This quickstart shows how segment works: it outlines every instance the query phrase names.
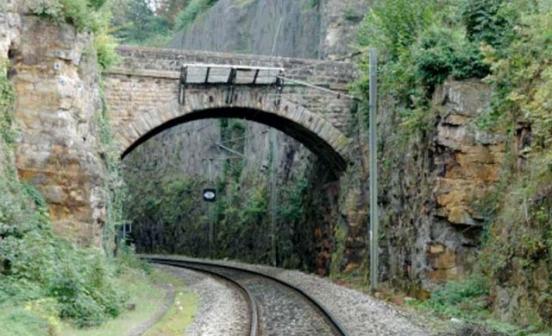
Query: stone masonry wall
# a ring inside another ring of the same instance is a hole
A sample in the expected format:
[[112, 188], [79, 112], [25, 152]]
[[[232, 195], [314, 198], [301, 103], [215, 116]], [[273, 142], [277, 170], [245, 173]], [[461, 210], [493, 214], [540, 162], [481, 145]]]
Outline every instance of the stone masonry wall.
[[[347, 93], [348, 86], [356, 76], [356, 68], [350, 63], [266, 56], [178, 50], [128, 47], [119, 47], [119, 54], [124, 58], [118, 67], [127, 70], [151, 70], [179, 72], [182, 65], [187, 63], [222, 64], [268, 67], [280, 67], [285, 69], [285, 76], [297, 80], [314, 84], [339, 92]], [[351, 104], [350, 99], [343, 97], [339, 98], [334, 95], [300, 85], [296, 85], [291, 81], [287, 81], [284, 93], [287, 99], [305, 107], [313, 112], [322, 114], [338, 128], [343, 129], [347, 122]]]

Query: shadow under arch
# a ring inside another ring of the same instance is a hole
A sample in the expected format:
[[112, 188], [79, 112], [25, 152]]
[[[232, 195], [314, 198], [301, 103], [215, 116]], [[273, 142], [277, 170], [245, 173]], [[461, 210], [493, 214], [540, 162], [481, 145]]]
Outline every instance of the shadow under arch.
[[125, 149], [121, 156], [121, 160], [141, 144], [158, 134], [168, 129], [181, 124], [197, 120], [206, 119], [234, 118], [257, 122], [277, 129], [297, 140], [315, 154], [338, 176], [347, 168], [347, 161], [345, 154], [336, 149], [320, 136], [313, 131], [295, 121], [280, 115], [260, 110], [243, 107], [222, 107], [220, 108], [209, 108], [191, 112], [176, 117], [161, 124], [142, 135]]

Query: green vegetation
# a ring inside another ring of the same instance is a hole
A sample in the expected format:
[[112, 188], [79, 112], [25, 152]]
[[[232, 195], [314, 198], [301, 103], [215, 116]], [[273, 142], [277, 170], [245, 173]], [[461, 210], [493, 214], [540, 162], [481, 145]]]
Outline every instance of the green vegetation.
[[199, 16], [213, 6], [219, 0], [190, 0], [186, 7], [178, 14], [176, 21], [176, 30], [184, 30], [188, 28]]
[[0, 84], [2, 94], [1, 111], [2, 121], [1, 156], [4, 160], [0, 166], [0, 188], [3, 192], [0, 196], [0, 283], [0, 308], [2, 319], [2, 333], [6, 332], [10, 335], [39, 335], [48, 333], [55, 336], [60, 318], [68, 320], [78, 326], [90, 326], [99, 324], [121, 312], [126, 299], [125, 295], [116, 282], [116, 275], [124, 272], [125, 265], [109, 261], [100, 250], [79, 248], [53, 234], [46, 204], [39, 192], [30, 185], [19, 182], [10, 160], [12, 156], [11, 149], [5, 144], [13, 139], [10, 119], [13, 97], [13, 93], [4, 69], [0, 76]]
[[431, 298], [420, 305], [440, 314], [445, 317], [457, 317], [471, 319], [479, 319], [489, 317], [488, 307], [489, 303], [488, 298], [490, 291], [488, 280], [480, 276], [474, 276], [463, 281], [451, 281], [441, 288], [433, 292]]
[[[544, 1], [525, 7], [512, 4], [505, 6], [508, 12], [516, 13], [516, 27], [505, 38], [501, 37], [496, 45], [487, 45], [483, 48], [487, 61], [492, 67], [492, 75], [487, 79], [496, 89], [493, 108], [483, 119], [485, 127], [501, 130], [520, 141], [519, 145], [512, 143], [509, 149], [511, 157], [522, 156], [523, 164], [510, 160], [505, 163], [503, 178], [509, 182], [500, 190], [502, 197], [490, 221], [489, 232], [483, 254], [484, 268], [496, 287], [517, 288], [528, 293], [518, 304], [520, 313], [512, 317], [512, 321], [521, 324], [552, 324], [552, 315], [550, 309], [552, 305], [550, 280], [541, 272], [551, 269], [552, 239], [552, 145], [552, 110], [550, 106], [552, 83], [552, 65], [550, 61], [552, 56], [552, 13]], [[531, 138], [527, 139], [520, 130], [529, 126]]]
[[[402, 108], [403, 125], [410, 131], [424, 130], [424, 124], [428, 124], [427, 111], [428, 104], [435, 87], [451, 76], [455, 79], [482, 78], [489, 74], [489, 67], [485, 62], [479, 47], [481, 35], [474, 26], [472, 34], [467, 34], [462, 18], [458, 13], [467, 13], [470, 2], [442, 2], [430, 0], [407, 1], [403, 0], [377, 1], [360, 27], [359, 42], [360, 48], [375, 47], [382, 51], [381, 79], [383, 91], [388, 93]], [[368, 77], [357, 83], [357, 89], [361, 95], [367, 94]], [[487, 11], [482, 10], [469, 15], [472, 22], [490, 15]], [[362, 69], [368, 70], [368, 59], [361, 60]], [[490, 33], [485, 37], [491, 39]]]
[[202, 217], [205, 208], [199, 199], [201, 192], [200, 183], [192, 180], [176, 179], [167, 179], [162, 181], [134, 183], [132, 179], [127, 179], [129, 186], [130, 196], [126, 209], [129, 219], [133, 224], [133, 238], [140, 243], [139, 246], [142, 251], [166, 253], [175, 253], [185, 250], [192, 254], [205, 257], [209, 250], [205, 244], [206, 218]]
[[107, 197], [107, 220], [103, 227], [103, 247], [107, 254], [111, 254], [115, 248], [113, 239], [116, 235], [116, 229], [127, 223], [124, 211], [124, 205], [128, 195], [128, 191], [124, 180], [122, 176], [119, 152], [114, 142], [109, 122], [109, 118], [105, 100], [102, 93], [102, 110], [96, 114], [98, 129], [98, 136], [101, 149], [106, 170], [106, 177], [104, 183], [104, 193]]
[[114, 35], [126, 44], [137, 44], [155, 46], [162, 46], [170, 40], [174, 24], [174, 20], [168, 11], [165, 15], [156, 15], [145, 0], [122, 0], [113, 5], [113, 14], [112, 24], [114, 28]]
[[35, 1], [27, 0], [30, 9], [34, 14], [51, 20], [60, 23], [68, 23], [75, 26], [80, 31], [85, 31], [94, 33], [94, 39], [98, 60], [98, 64], [105, 69], [113, 64], [117, 61], [117, 56], [115, 51], [116, 43], [109, 31], [109, 24], [111, 17], [110, 5], [104, 0], [47, 0]]
[[[443, 286], [432, 293], [432, 297], [426, 301], [413, 300], [408, 302], [409, 305], [418, 309], [420, 313], [426, 312], [431, 314], [430, 321], [437, 317], [445, 319], [453, 318], [468, 321], [463, 327], [464, 332], [460, 334], [473, 334], [475, 330], [486, 331], [482, 334], [497, 334], [507, 336], [533, 336], [548, 335], [548, 333], [538, 333], [543, 329], [537, 325], [531, 325], [523, 327], [517, 326], [504, 322], [498, 321], [492, 318], [492, 314], [489, 308], [491, 304], [491, 293], [489, 280], [481, 276], [475, 275], [471, 277], [460, 281], [452, 281]], [[450, 324], [444, 329], [451, 329]]]
[[148, 336], [154, 330], [161, 329], [171, 315], [178, 319], [177, 327], [181, 335], [186, 326], [191, 322], [191, 318], [197, 308], [197, 296], [188, 291], [182, 280], [163, 270], [154, 269], [145, 273], [138, 268], [130, 269], [117, 279], [124, 286], [130, 298], [128, 302], [136, 308], [124, 312], [118, 317], [100, 326], [92, 328], [80, 329], [65, 323], [60, 324], [60, 336], [117, 336], [124, 335], [147, 322], [154, 316], [164, 311], [168, 293], [167, 283], [171, 285], [176, 298], [170, 307], [169, 311], [160, 322], [155, 325], [153, 330], [148, 332]]
[[134, 44], [161, 47], [165, 47], [177, 32], [185, 30], [206, 11], [216, 4], [217, 0], [171, 0], [158, 4], [159, 7], [154, 10], [146, 0], [121, 0], [113, 4], [113, 10], [114, 14], [112, 24], [115, 30], [114, 35], [123, 42], [127, 44]]
[[[385, 144], [391, 148], [403, 148], [400, 153], [417, 144], [430, 143], [437, 117], [429, 106], [435, 88], [449, 78], [457, 79], [478, 78], [487, 81], [494, 89], [493, 106], [480, 117], [478, 126], [504, 135], [509, 139], [501, 181], [481, 206], [487, 216], [483, 234], [484, 244], [478, 267], [473, 278], [452, 283], [435, 292], [423, 306], [448, 317], [454, 316], [477, 321], [499, 317], [528, 328], [504, 328], [490, 320], [486, 322], [513, 335], [524, 335], [535, 329], [552, 323], [552, 289], [550, 277], [552, 246], [552, 192], [552, 109], [550, 105], [552, 98], [552, 13], [549, 1], [465, 0], [461, 1], [407, 0], [377, 1], [363, 22], [359, 37], [359, 48], [377, 47], [383, 57], [380, 66], [381, 80], [387, 101], [393, 101], [398, 120], [402, 126]], [[365, 75], [357, 84], [356, 90], [368, 103], [368, 60], [366, 56], [360, 63]], [[497, 302], [508, 293], [508, 297], [518, 296], [506, 314]], [[386, 172], [393, 169], [391, 162], [401, 162], [401, 158], [388, 158], [387, 167], [383, 172], [382, 184], [390, 183]]]
[[9, 144], [13, 142], [15, 135], [12, 129], [12, 106], [14, 102], [14, 96], [13, 89], [6, 75], [7, 71], [6, 65], [5, 61], [0, 60], [0, 129], [0, 137], [5, 144]]
[[164, 284], [170, 284], [173, 288], [175, 296], [171, 306], [160, 321], [144, 334], [146, 336], [178, 336], [182, 335], [187, 326], [191, 324], [198, 305], [198, 298], [196, 294], [187, 290], [185, 282], [180, 278], [169, 273], [163, 272], [161, 278]]

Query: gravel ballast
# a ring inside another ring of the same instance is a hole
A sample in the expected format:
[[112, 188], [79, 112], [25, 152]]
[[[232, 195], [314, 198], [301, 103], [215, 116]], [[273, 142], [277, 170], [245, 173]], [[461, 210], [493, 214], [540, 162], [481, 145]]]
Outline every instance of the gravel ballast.
[[198, 308], [192, 323], [184, 333], [188, 336], [242, 336], [246, 334], [248, 330], [248, 311], [247, 304], [239, 290], [222, 280], [218, 280], [208, 275], [198, 272], [180, 268], [168, 266], [157, 266], [162, 269], [182, 278], [188, 286], [188, 289], [197, 294], [199, 298]]
[[[322, 304], [345, 328], [350, 336], [417, 336], [430, 335], [431, 333], [411, 321], [406, 315], [391, 305], [363, 293], [333, 283], [325, 278], [296, 271], [287, 270], [261, 265], [253, 265], [231, 261], [211, 260], [213, 262], [255, 271], [275, 277], [299, 288]], [[186, 260], [207, 261], [203, 260], [174, 256], [149, 255], [146, 257], [156, 257], [171, 258], [177, 260]], [[218, 319], [212, 317], [205, 320], [202, 316], [203, 312], [201, 308], [196, 318], [212, 323]], [[223, 319], [240, 319], [234, 315], [216, 315]], [[213, 301], [213, 291], [209, 291], [203, 295], [209, 295]], [[201, 334], [204, 335], [232, 335], [228, 333], [220, 334]]]

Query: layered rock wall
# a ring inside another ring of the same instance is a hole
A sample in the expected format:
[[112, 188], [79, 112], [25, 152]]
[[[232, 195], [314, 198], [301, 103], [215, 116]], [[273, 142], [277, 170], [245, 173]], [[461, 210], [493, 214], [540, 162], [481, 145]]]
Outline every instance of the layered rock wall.
[[[100, 156], [95, 118], [102, 108], [99, 87], [99, 71], [96, 65], [95, 53], [90, 35], [77, 32], [74, 27], [64, 24], [55, 24], [23, 12], [7, 11], [0, 12], [0, 53], [10, 61], [9, 76], [14, 86], [16, 101], [14, 117], [18, 136], [15, 147], [15, 157], [17, 170], [21, 179], [35, 185], [44, 195], [48, 204], [55, 231], [84, 245], [100, 245], [102, 227], [105, 220], [104, 167]], [[15, 6], [15, 2], [7, 4]]]
[[416, 137], [409, 137], [407, 143], [395, 135], [405, 132], [397, 132], [396, 127], [401, 127], [396, 115], [388, 109], [383, 109], [380, 122], [382, 145], [381, 161], [382, 183], [382, 221], [385, 228], [382, 250], [385, 262], [384, 278], [403, 284], [407, 282], [420, 282], [421, 287], [430, 288], [436, 283], [461, 278], [471, 271], [479, 247], [484, 218], [481, 212], [480, 204], [498, 180], [504, 153], [504, 138], [499, 135], [481, 131], [476, 124], [478, 116], [490, 105], [491, 88], [477, 80], [457, 81], [449, 80], [436, 89], [432, 102], [428, 127], [424, 135]]

